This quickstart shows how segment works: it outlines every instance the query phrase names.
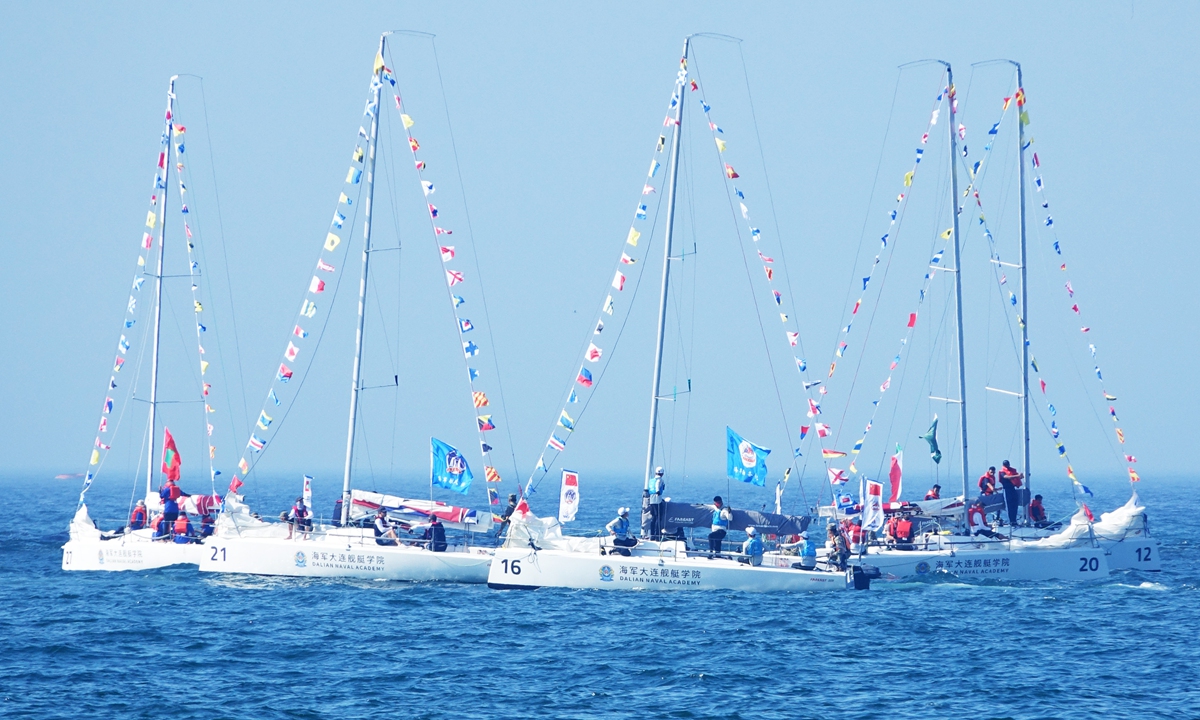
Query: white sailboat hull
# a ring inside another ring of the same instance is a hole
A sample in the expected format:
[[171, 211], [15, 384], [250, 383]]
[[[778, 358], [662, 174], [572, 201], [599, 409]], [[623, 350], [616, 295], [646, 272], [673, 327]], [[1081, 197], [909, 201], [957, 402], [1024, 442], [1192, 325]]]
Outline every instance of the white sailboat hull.
[[879, 569], [883, 580], [900, 581], [941, 575], [973, 580], [1034, 581], [1058, 580], [1081, 581], [1106, 577], [1110, 571], [1108, 556], [1102, 548], [1086, 547], [1054, 549], [1008, 549], [1006, 543], [993, 541], [978, 544], [962, 543], [936, 550], [899, 550], [871, 548], [866, 555], [853, 557], [851, 563], [873, 566]]
[[152, 540], [153, 532], [148, 528], [134, 531], [106, 540], [90, 518], [86, 505], [80, 505], [69, 527], [69, 541], [63, 545], [62, 569], [68, 571], [128, 571], [147, 570], [184, 565], [198, 565], [205, 549], [202, 544], [182, 544], [167, 540]]
[[450, 545], [445, 552], [433, 552], [422, 547], [377, 545], [371, 532], [360, 534], [331, 534], [305, 539], [239, 537], [224, 537], [209, 539], [207, 554], [199, 562], [201, 572], [235, 573], [273, 576], [378, 579], [402, 581], [477, 583], [486, 582], [493, 549]]

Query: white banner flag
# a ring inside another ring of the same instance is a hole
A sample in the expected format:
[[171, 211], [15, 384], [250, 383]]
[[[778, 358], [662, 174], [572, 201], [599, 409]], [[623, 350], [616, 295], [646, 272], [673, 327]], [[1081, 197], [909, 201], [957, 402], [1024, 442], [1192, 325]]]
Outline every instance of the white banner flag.
[[560, 505], [558, 519], [561, 524], [575, 519], [579, 503], [579, 490], [578, 473], [563, 469], [560, 496]]
[[863, 511], [863, 530], [872, 530], [876, 531], [882, 528], [884, 523], [884, 514], [882, 501], [883, 483], [867, 480]]
[[311, 485], [313, 478], [312, 476], [304, 475], [303, 478], [303, 488], [302, 495], [304, 502], [310, 513], [312, 512], [312, 496]]

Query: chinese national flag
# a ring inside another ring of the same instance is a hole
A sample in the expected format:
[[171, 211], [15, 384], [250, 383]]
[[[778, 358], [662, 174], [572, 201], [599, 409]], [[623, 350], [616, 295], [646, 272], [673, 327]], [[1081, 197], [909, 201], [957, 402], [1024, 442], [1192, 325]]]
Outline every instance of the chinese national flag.
[[162, 472], [165, 473], [169, 480], [178, 481], [181, 475], [181, 459], [173, 438], [168, 428], [164, 428], [163, 456], [162, 457]]

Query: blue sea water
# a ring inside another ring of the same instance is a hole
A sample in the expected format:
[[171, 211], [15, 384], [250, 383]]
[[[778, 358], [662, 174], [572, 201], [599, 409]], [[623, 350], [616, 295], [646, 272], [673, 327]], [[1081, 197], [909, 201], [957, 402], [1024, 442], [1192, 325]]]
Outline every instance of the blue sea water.
[[[0, 716], [7, 718], [497, 718], [501, 717], [776, 718], [1075, 718], [1200, 717], [1200, 562], [1194, 530], [1200, 504], [1187, 480], [1144, 481], [1143, 498], [1162, 546], [1163, 573], [1121, 573], [1092, 584], [969, 585], [951, 581], [877, 585], [868, 592], [781, 595], [568, 591], [492, 591], [483, 586], [303, 580], [201, 574], [190, 568], [138, 573], [66, 573], [60, 570], [61, 547], [79, 483], [9, 477], [0, 484]], [[579, 529], [599, 528], [615, 506], [633, 501], [627, 483], [588, 483], [585, 477]], [[261, 507], [276, 512], [290, 504], [294, 480], [261, 490]], [[123, 514], [128, 498], [96, 488], [88, 501], [101, 514]], [[1107, 510], [1127, 499], [1127, 489], [1114, 482], [1092, 505]]]

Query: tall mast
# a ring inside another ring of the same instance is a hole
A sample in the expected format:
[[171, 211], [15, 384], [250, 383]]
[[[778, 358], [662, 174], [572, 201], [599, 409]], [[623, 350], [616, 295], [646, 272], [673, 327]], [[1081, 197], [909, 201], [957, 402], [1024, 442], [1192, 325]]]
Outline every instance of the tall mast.
[[[366, 171], [366, 200], [364, 204], [364, 218], [362, 267], [358, 300], [358, 316], [352, 377], [346, 453], [343, 484], [341, 521], [344, 526], [349, 521], [351, 475], [355, 437], [365, 319], [365, 303], [371, 245], [371, 217], [373, 201], [374, 175], [376, 159], [376, 144], [382, 85], [381, 68], [376, 70], [373, 95], [374, 112], [371, 123]], [[380, 37], [378, 56], [382, 58], [384, 50], [386, 34]]]
[[[1030, 487], [1031, 470], [1030, 465], [1029, 364], [1027, 270], [1026, 201], [1026, 186], [1024, 156], [1025, 145], [1024, 136], [1024, 125], [1020, 119], [1022, 103], [1018, 103], [1017, 110], [1018, 139], [1019, 195], [1018, 215], [1019, 229], [1021, 299], [1021, 316], [1022, 406], [1023, 444], [1023, 463], [1026, 489]], [[1010, 60], [1016, 66], [1018, 91], [1023, 92], [1022, 70], [1020, 64]]]
[[968, 495], [969, 471], [967, 420], [964, 329], [963, 323], [962, 274], [961, 250], [960, 246], [959, 199], [957, 168], [956, 107], [954, 85], [951, 64], [942, 62], [946, 68], [947, 78], [947, 97], [949, 108], [948, 134], [950, 151], [952, 232], [955, 262], [955, 290], [958, 360], [958, 382], [962, 447], [961, 463], [964, 503]]
[[155, 301], [152, 342], [151, 374], [149, 404], [146, 483], [146, 496], [151, 497], [155, 472], [157, 390], [159, 359], [164, 260], [164, 244], [166, 221], [166, 213], [172, 149], [173, 108], [175, 96], [174, 89], [177, 76], [172, 76], [169, 81], [166, 130], [162, 181], [162, 185], [154, 190], [161, 196], [161, 203], [158, 207], [159, 220], [158, 233], [158, 254], [155, 278]]
[[[647, 456], [644, 483], [644, 489], [648, 490], [653, 467], [665, 331], [665, 326], [668, 303], [668, 286], [672, 244], [680, 143], [681, 139], [681, 123], [685, 98], [682, 78], [677, 78], [674, 92], [678, 100], [675, 113], [671, 155], [669, 163], [670, 183], [668, 189], [664, 253], [652, 388]], [[688, 54], [690, 36], [684, 40], [682, 59], [686, 61]], [[681, 76], [685, 70], [681, 69]]]

